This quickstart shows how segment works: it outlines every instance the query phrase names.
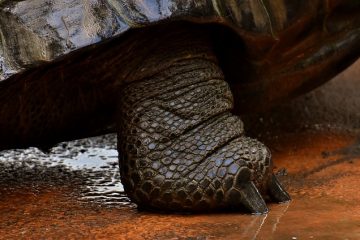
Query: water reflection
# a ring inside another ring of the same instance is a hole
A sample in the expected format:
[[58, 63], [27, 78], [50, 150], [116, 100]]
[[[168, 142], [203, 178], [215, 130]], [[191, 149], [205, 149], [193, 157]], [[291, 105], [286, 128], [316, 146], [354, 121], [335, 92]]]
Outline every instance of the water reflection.
[[[45, 153], [36, 148], [31, 148], [20, 150], [9, 150], [0, 152], [0, 187], [3, 194], [5, 189], [10, 190], [17, 188], [22, 192], [26, 185], [33, 186], [37, 184], [48, 186], [72, 186], [78, 194], [78, 198], [82, 201], [104, 205], [113, 209], [126, 206], [134, 207], [125, 195], [120, 180], [115, 135], [106, 135], [98, 137], [73, 141], [65, 143], [61, 143], [51, 149], [50, 153]], [[230, 227], [230, 232], [235, 233], [239, 237], [249, 239], [256, 239], [270, 229], [274, 234], [282, 217], [286, 214], [289, 204], [284, 204], [280, 205], [275, 205], [273, 210], [267, 215], [217, 214], [194, 216], [196, 218], [204, 219], [212, 221], [218, 225], [213, 231], [207, 228], [207, 224], [195, 221], [187, 216], [169, 214], [171, 221], [181, 223], [185, 218], [188, 223], [193, 224], [194, 229], [199, 228], [209, 233], [200, 234], [203, 236], [209, 236], [213, 234], [220, 235], [226, 234], [222, 231]], [[140, 219], [149, 223], [155, 221], [165, 226], [169, 219], [166, 215], [150, 214], [139, 212]], [[126, 210], [121, 214], [132, 216]]]
[[279, 210], [281, 211], [275, 211], [274, 213], [276, 221], [275, 222], [272, 226], [272, 233], [275, 233], [278, 225], [279, 225], [281, 219], [286, 213], [291, 203], [289, 201], [288, 203], [282, 204]]
[[10, 185], [9, 182], [15, 185], [7, 187], [16, 187], [16, 184], [20, 185], [24, 185], [28, 183], [41, 183], [54, 185], [59, 184], [63, 184], [67, 185], [74, 184], [78, 184], [81, 189], [80, 194], [80, 199], [110, 205], [128, 204], [129, 200], [125, 195], [120, 179], [116, 146], [116, 135], [106, 135], [104, 136], [80, 140], [59, 144], [51, 149], [50, 153], [46, 154], [36, 148], [32, 148], [17, 150], [9, 150], [0, 152], [0, 183]]
[[251, 237], [251, 239], [256, 239], [256, 238], [260, 232], [264, 224], [267, 217], [267, 214], [262, 216], [257, 216], [251, 221], [250, 221], [248, 226], [246, 226], [243, 230], [243, 234], [242, 232], [241, 237]]
[[[269, 213], [265, 215], [256, 216], [252, 216], [253, 219], [241, 230], [242, 233], [240, 234], [241, 238], [252, 239], [258, 239], [259, 236], [263, 236], [269, 234], [274, 235], [280, 222], [282, 217], [285, 216], [286, 213], [291, 203], [291, 202], [283, 204], [282, 204], [275, 208]], [[268, 230], [271, 229], [271, 232]]]
[[[274, 158], [278, 167], [288, 168], [287, 182], [293, 201], [286, 204], [269, 204], [270, 214], [257, 216], [238, 213], [222, 213], [183, 215], [154, 213], [137, 211], [124, 194], [119, 178], [116, 147], [116, 138], [113, 134], [100, 137], [59, 144], [47, 155], [35, 148], [0, 152], [0, 235], [8, 239], [22, 239], [21, 231], [31, 233], [33, 238], [40, 239], [58, 238], [59, 231], [80, 238], [87, 238], [95, 233], [104, 239], [312, 239], [360, 239], [360, 194], [359, 176], [360, 163], [358, 154], [358, 142], [354, 143], [352, 138], [329, 137], [317, 135], [295, 141], [284, 140], [281, 145], [291, 142], [284, 152], [275, 151]], [[304, 173], [316, 169], [325, 163], [352, 156], [352, 163], [343, 162], [326, 167], [304, 179]], [[79, 204], [67, 191], [79, 193], [76, 197], [86, 204]], [[43, 185], [47, 191], [37, 190], [37, 185]], [[69, 190], [56, 186], [71, 186]], [[321, 154], [326, 150], [329, 154]], [[43, 229], [50, 229], [46, 233]]]

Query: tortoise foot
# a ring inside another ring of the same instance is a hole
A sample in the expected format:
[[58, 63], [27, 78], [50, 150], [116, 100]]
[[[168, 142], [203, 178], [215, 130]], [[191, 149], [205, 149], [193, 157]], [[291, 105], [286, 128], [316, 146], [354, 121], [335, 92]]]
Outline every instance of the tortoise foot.
[[287, 202], [290, 198], [272, 173], [271, 155], [267, 148], [260, 142], [244, 136], [242, 120], [229, 112], [233, 108], [232, 94], [219, 68], [214, 60], [197, 58], [178, 61], [164, 71], [141, 81], [130, 84], [123, 90], [120, 107], [118, 142], [122, 181], [129, 198], [143, 208], [170, 211], [203, 211], [228, 209], [240, 211], [246, 210], [252, 213], [261, 214], [268, 211], [264, 198], [279, 202]]
[[280, 203], [284, 203], [290, 201], [291, 199], [289, 195], [286, 191], [282, 186], [274, 174], [273, 173], [270, 177], [270, 178], [268, 181], [268, 193], [271, 199], [275, 202]]

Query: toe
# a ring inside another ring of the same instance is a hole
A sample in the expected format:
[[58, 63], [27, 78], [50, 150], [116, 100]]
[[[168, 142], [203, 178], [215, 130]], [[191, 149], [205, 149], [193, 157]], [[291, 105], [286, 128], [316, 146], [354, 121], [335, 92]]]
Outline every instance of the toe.
[[279, 203], [282, 203], [290, 201], [291, 199], [289, 195], [281, 185], [280, 183], [274, 174], [272, 174], [268, 182], [268, 193], [271, 199], [272, 200]]
[[238, 189], [240, 193], [241, 197], [241, 202], [246, 208], [248, 210], [253, 214], [264, 214], [268, 212], [268, 209], [265, 202], [260, 193], [253, 182], [248, 182], [246, 183], [241, 185]]

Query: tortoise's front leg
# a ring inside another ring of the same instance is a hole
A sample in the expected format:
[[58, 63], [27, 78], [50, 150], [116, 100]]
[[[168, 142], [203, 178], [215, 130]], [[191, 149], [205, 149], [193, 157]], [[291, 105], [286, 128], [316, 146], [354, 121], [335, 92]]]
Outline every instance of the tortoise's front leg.
[[198, 211], [224, 209], [246, 209], [253, 213], [264, 213], [268, 211], [262, 196], [268, 196], [276, 202], [284, 202], [290, 199], [288, 195], [281, 187], [272, 173], [272, 167], [270, 154], [267, 148], [259, 142], [244, 136], [242, 123], [239, 117], [233, 115], [229, 112], [233, 106], [232, 95], [220, 69], [214, 61], [205, 59], [183, 59], [170, 66], [167, 70], [146, 79], [130, 84], [123, 90], [120, 108], [120, 121], [118, 138], [119, 142], [120, 167], [123, 184], [128, 195], [135, 203], [145, 208], [178, 211]]

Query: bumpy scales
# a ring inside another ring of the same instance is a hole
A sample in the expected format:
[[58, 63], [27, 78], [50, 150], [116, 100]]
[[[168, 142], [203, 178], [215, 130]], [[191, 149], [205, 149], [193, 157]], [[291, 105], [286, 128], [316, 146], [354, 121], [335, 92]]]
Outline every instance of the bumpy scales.
[[130, 198], [139, 205], [145, 208], [178, 211], [199, 211], [213, 209], [246, 209], [253, 213], [262, 213], [267, 212], [267, 207], [261, 195], [268, 196], [274, 201], [281, 202], [289, 200], [289, 196], [281, 187], [272, 173], [271, 157], [267, 148], [258, 141], [245, 137], [243, 131], [243, 125], [240, 118], [230, 113], [233, 106], [233, 97], [221, 71], [213, 57], [194, 58], [189, 55], [183, 59], [176, 61], [164, 71], [147, 78], [132, 83], [123, 89], [120, 100], [118, 145], [120, 156], [120, 164], [122, 180], [126, 191]]
[[[113, 132], [118, 132], [122, 180], [129, 197], [140, 206], [153, 209], [183, 211], [245, 208], [254, 213], [267, 212], [264, 198], [279, 202], [290, 200], [272, 173], [270, 153], [261, 143], [244, 136], [241, 120], [230, 112], [251, 112], [257, 109], [264, 109], [285, 99], [309, 91], [331, 78], [360, 57], [360, 1], [335, 1], [313, 0], [296, 1], [248, 0], [236, 1], [174, 0], [152, 1], [119, 0], [115, 1], [101, 0], [85, 1], [7, 0], [0, 3], [0, 150], [21, 147], [36, 146], [46, 149], [59, 142]], [[236, 93], [234, 100], [228, 86]], [[236, 107], [233, 111], [233, 99]]]

